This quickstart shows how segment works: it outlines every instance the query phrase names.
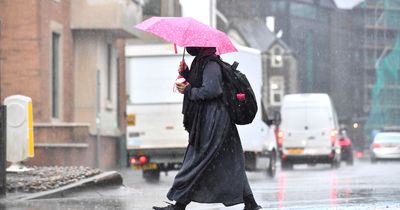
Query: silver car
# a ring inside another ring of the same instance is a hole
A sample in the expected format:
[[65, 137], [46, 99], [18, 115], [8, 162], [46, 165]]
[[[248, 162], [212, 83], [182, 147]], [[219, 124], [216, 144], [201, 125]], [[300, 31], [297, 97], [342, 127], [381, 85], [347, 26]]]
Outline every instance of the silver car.
[[400, 132], [381, 132], [376, 135], [371, 145], [371, 162], [375, 162], [378, 160], [390, 160], [399, 159], [400, 161]]

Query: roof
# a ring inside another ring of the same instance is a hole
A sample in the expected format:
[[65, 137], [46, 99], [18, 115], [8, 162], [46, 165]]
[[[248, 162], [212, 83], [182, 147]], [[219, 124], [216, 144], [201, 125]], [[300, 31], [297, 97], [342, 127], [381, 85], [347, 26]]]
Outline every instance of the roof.
[[330, 1], [322, 0], [324, 1], [320, 1], [321, 6], [332, 8], [336, 8], [337, 6], [337, 4], [335, 0], [328, 0]]
[[235, 30], [239, 33], [241, 37], [246, 43], [248, 47], [254, 48], [259, 50], [262, 52], [266, 51], [270, 49], [271, 45], [277, 41], [285, 48], [291, 50], [281, 39], [277, 38], [275, 34], [269, 30], [265, 24], [259, 21], [252, 19], [235, 19], [235, 18], [231, 20], [229, 27], [230, 30]]
[[284, 96], [283, 100], [283, 104], [286, 106], [292, 106], [292, 105], [296, 106], [300, 103], [311, 103], [320, 105], [323, 104], [330, 104], [331, 102], [330, 96], [328, 94], [320, 93], [307, 93], [305, 94], [302, 93], [298, 94], [288, 94]]
[[[336, 8], [336, 1], [344, 1], [342, 0], [320, 0], [319, 2], [319, 6], [326, 8]], [[298, 2], [306, 3], [310, 4], [314, 4], [317, 2], [314, 0], [295, 0]], [[343, 0], [346, 1], [353, 1], [351, 0]]]

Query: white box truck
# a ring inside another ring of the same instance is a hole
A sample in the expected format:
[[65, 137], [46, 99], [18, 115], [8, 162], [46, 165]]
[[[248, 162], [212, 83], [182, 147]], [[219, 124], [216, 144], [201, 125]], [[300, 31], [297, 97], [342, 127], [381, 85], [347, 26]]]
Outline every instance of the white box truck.
[[[183, 95], [174, 90], [174, 84], [175, 80], [178, 75], [177, 69], [182, 58], [182, 54], [174, 54], [173, 45], [134, 45], [126, 47], [127, 93], [129, 96], [129, 102], [127, 106], [128, 121], [127, 132], [127, 144], [128, 164], [135, 169], [143, 171], [143, 178], [147, 181], [158, 181], [160, 177], [160, 172], [165, 171], [176, 170], [180, 168], [188, 141], [188, 135], [183, 126], [182, 105]], [[190, 58], [186, 58], [187, 62], [191, 62]]]
[[[181, 112], [183, 96], [177, 92], [173, 92], [174, 83], [177, 76], [177, 68], [182, 58], [181, 54], [174, 55], [172, 45], [135, 45], [126, 47], [127, 83], [127, 91], [130, 103], [127, 108], [127, 113], [132, 122], [127, 128], [127, 152], [129, 165], [135, 169], [143, 170], [143, 177], [148, 181], [159, 181], [161, 171], [177, 170], [180, 168], [188, 141], [188, 133], [184, 130], [182, 121], [183, 117]], [[259, 110], [252, 124], [238, 127], [239, 132], [245, 153], [246, 163], [246, 170], [266, 170], [270, 176], [274, 176], [276, 167], [276, 142], [273, 128], [266, 125], [261, 118], [261, 96], [262, 76], [261, 55], [259, 51], [252, 49], [238, 46], [239, 52], [223, 55], [223, 59], [228, 62], [239, 61], [238, 69], [245, 73], [251, 83], [257, 98]], [[189, 65], [194, 57], [188, 56], [184, 58]]]
[[236, 46], [239, 52], [226, 54], [221, 56], [223, 60], [232, 63], [235, 61], [239, 62], [238, 70], [245, 74], [251, 85], [256, 97], [258, 107], [258, 111], [252, 123], [247, 125], [237, 125], [244, 152], [246, 170], [251, 171], [266, 171], [270, 177], [275, 177], [277, 154], [278, 154], [276, 137], [275, 134], [275, 124], [268, 125], [263, 121], [262, 116], [263, 108], [265, 112], [267, 107], [262, 107], [261, 103], [262, 99], [263, 73], [261, 52], [256, 49], [240, 46]]

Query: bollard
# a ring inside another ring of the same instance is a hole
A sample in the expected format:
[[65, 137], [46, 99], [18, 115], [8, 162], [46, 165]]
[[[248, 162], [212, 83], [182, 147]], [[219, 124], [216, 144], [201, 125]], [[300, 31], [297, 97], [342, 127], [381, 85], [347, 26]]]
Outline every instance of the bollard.
[[0, 197], [2, 197], [6, 195], [6, 163], [7, 165], [6, 158], [6, 141], [6, 133], [7, 127], [6, 122], [6, 115], [7, 117], [6, 111], [7, 107], [4, 105], [0, 105]]

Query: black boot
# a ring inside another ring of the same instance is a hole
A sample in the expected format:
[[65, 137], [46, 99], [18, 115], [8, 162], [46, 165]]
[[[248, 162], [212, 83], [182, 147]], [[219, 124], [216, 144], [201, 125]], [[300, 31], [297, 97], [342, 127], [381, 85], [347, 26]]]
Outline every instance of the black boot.
[[244, 210], [261, 210], [262, 208], [262, 207], [258, 205], [256, 206], [248, 206], [246, 204]]
[[170, 205], [163, 207], [159, 207], [153, 206], [153, 210], [185, 210], [186, 206], [187, 205], [183, 204], [176, 202], [176, 204], [167, 203]]
[[249, 195], [245, 197], [244, 196], [244, 201], [245, 205], [244, 210], [259, 210], [263, 208], [257, 204], [252, 194]]

